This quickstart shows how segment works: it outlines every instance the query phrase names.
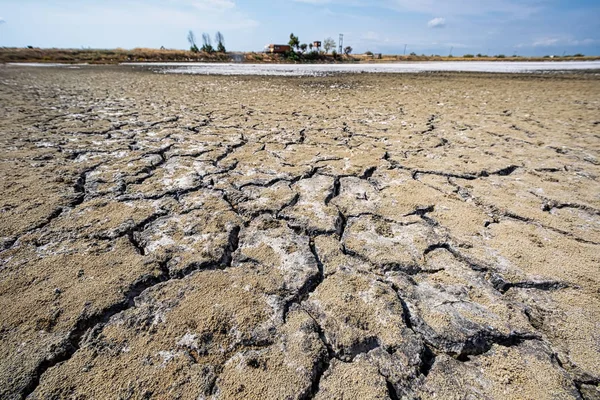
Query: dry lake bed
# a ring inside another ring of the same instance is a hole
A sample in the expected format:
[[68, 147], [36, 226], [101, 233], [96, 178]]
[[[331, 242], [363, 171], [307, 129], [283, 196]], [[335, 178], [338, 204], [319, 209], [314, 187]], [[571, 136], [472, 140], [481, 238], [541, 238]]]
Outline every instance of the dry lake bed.
[[47, 68], [0, 65], [0, 399], [10, 399], [450, 399], [598, 399], [600, 379], [600, 76], [593, 72], [501, 74], [461, 73], [373, 74], [286, 77], [164, 74], [142, 66]]

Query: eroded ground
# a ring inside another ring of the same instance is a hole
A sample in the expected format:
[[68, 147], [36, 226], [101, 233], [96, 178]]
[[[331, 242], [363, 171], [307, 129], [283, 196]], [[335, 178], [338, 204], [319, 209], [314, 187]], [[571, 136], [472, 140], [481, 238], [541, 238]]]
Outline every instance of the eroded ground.
[[0, 66], [0, 398], [314, 399], [600, 399], [600, 79], [593, 74], [550, 76], [422, 75], [358, 75], [322, 78], [167, 76], [127, 68], [37, 69]]

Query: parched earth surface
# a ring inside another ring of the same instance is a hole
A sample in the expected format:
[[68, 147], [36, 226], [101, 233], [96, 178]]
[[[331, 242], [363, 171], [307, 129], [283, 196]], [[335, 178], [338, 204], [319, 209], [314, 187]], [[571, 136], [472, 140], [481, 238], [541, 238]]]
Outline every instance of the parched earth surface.
[[599, 399], [600, 391], [600, 78], [595, 74], [526, 76], [457, 74], [397, 75], [352, 75], [315, 78], [168, 76], [129, 67], [106, 67], [29, 69], [3, 66], [0, 75], [0, 399], [108, 399]]

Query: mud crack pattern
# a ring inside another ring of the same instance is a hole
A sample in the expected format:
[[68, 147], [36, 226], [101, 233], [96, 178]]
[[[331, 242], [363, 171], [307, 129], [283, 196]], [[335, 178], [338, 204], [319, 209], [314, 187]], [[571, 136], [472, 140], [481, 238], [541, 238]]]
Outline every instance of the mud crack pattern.
[[127, 67], [88, 67], [73, 70], [0, 67], [0, 187], [0, 398], [351, 399], [600, 399], [600, 80], [592, 74], [551, 76], [429, 75], [359, 75], [316, 78], [167, 76]]

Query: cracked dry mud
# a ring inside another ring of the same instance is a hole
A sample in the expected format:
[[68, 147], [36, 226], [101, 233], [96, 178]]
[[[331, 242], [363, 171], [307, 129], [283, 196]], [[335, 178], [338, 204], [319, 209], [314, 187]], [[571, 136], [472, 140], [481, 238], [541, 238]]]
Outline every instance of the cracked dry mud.
[[450, 74], [408, 75], [356, 75], [313, 78], [166, 76], [124, 67], [91, 67], [74, 70], [1, 67], [0, 72], [0, 186], [0, 398], [350, 399], [600, 399], [600, 81], [596, 75], [527, 76]]

